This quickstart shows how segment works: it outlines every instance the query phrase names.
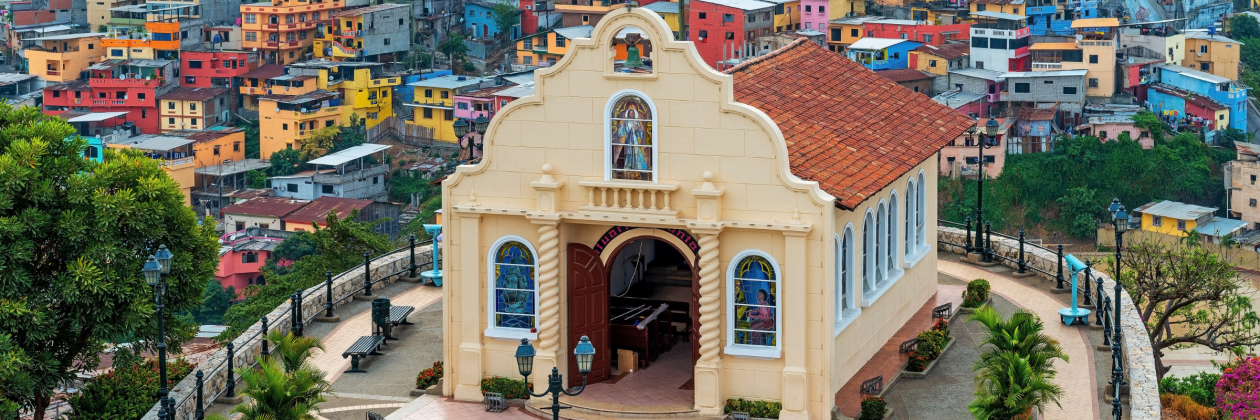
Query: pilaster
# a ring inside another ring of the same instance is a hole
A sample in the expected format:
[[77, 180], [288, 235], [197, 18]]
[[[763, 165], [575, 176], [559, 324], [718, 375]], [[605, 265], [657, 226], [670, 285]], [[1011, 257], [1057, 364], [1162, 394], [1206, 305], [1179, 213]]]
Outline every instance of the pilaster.
[[699, 234], [700, 257], [699, 261], [700, 269], [699, 327], [700, 356], [695, 366], [694, 376], [695, 408], [703, 415], [721, 415], [723, 410], [722, 373], [720, 353], [722, 346], [721, 306], [722, 306], [719, 228], [715, 229], [693, 229], [693, 234]]
[[460, 224], [459, 244], [460, 256], [463, 266], [460, 271], [459, 284], [461, 294], [460, 311], [460, 338], [457, 382], [454, 392], [454, 399], [468, 401], [481, 401], [480, 381], [483, 375], [481, 336], [481, 304], [483, 283], [479, 266], [481, 260], [479, 238], [480, 214], [460, 214], [457, 219]]
[[[806, 363], [806, 318], [805, 305], [792, 304], [783, 306], [780, 320], [783, 324], [783, 337], [781, 337], [784, 353], [784, 367], [782, 372], [783, 394], [783, 409], [780, 414], [780, 419], [809, 419], [809, 414], [807, 404], [809, 399], [808, 374]], [[808, 232], [792, 231], [784, 231], [785, 241], [782, 288], [782, 302], [807, 302], [806, 277], [806, 236]]]
[[[560, 243], [558, 234], [559, 214], [555, 212], [556, 193], [564, 184], [563, 180], [557, 181], [551, 176], [552, 168], [550, 164], [544, 164], [541, 169], [543, 174], [539, 180], [531, 182], [531, 186], [536, 192], [536, 212], [526, 216], [537, 226], [539, 235], [538, 258], [539, 265], [538, 278], [539, 298], [538, 302], [539, 314], [537, 322], [537, 337], [536, 346], [538, 350], [535, 360], [535, 372], [548, 372], [554, 367], [558, 367], [556, 357], [559, 347], [560, 325], [560, 288], [559, 279]], [[535, 389], [545, 389], [548, 385], [547, 374], [533, 375]]]

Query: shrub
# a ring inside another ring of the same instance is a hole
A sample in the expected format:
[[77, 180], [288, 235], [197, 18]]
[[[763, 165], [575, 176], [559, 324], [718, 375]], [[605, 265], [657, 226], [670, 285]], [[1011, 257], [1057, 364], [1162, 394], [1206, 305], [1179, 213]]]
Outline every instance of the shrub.
[[1216, 405], [1216, 384], [1221, 379], [1221, 374], [1202, 372], [1197, 374], [1181, 378], [1169, 375], [1162, 379], [1159, 383], [1159, 393], [1164, 394], [1174, 394], [1188, 397], [1200, 405], [1211, 408]]
[[920, 354], [917, 350], [909, 352], [909, 360], [905, 370], [912, 372], [920, 372], [924, 371], [933, 359]]
[[936, 323], [931, 329], [933, 331], [940, 331], [947, 335], [949, 334], [949, 329], [948, 322], [944, 319], [939, 319]]
[[418, 373], [416, 380], [416, 388], [423, 390], [437, 383], [443, 376], [443, 361], [437, 361], [433, 363], [432, 367]]
[[517, 380], [495, 376], [488, 378], [484, 378], [481, 384], [481, 390], [483, 395], [488, 392], [494, 392], [502, 394], [505, 399], [530, 399], [529, 393], [534, 389], [532, 384], [527, 384], [522, 380]]
[[909, 351], [909, 359], [906, 370], [913, 372], [921, 372], [934, 360], [940, 357], [944, 347], [951, 338], [947, 332], [949, 330], [941, 325], [945, 322], [940, 322], [930, 330], [921, 332], [917, 337], [919, 340], [915, 350]]
[[887, 408], [887, 403], [881, 398], [875, 397], [871, 397], [862, 401], [861, 406], [861, 411], [858, 420], [879, 420], [883, 418]]
[[[139, 419], [157, 402], [159, 373], [156, 359], [150, 359], [141, 364], [121, 366], [88, 382], [80, 394], [71, 398], [70, 403], [74, 410], [68, 416], [73, 420], [96, 420]], [[182, 358], [168, 363], [168, 387], [172, 387], [185, 377], [194, 367]]]
[[756, 400], [747, 400], [740, 398], [728, 399], [724, 407], [724, 412], [728, 414], [734, 412], [741, 412], [748, 413], [751, 417], [777, 419], [782, 408], [781, 402]]
[[985, 279], [976, 279], [968, 283], [967, 287], [962, 296], [963, 300], [962, 307], [967, 308], [977, 308], [984, 304], [989, 299], [990, 285]]
[[1189, 397], [1183, 395], [1169, 394], [1160, 394], [1161, 406], [1167, 409], [1171, 409], [1179, 414], [1186, 420], [1213, 420], [1217, 419], [1217, 411], [1199, 404]]
[[1252, 357], [1234, 366], [1226, 369], [1216, 385], [1216, 408], [1222, 412], [1224, 418], [1233, 420], [1250, 419], [1260, 418], [1260, 357]]

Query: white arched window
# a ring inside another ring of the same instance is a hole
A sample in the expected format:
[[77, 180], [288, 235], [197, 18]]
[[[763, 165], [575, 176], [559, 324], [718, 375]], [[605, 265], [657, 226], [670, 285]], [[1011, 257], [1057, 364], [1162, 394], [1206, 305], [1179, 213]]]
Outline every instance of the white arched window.
[[888, 272], [887, 278], [892, 278], [893, 272], [898, 270], [897, 262], [898, 246], [897, 236], [898, 218], [898, 196], [895, 190], [891, 194], [888, 205], [887, 228], [886, 243], [887, 241], [886, 258], [886, 266], [885, 267]]
[[655, 182], [657, 154], [655, 140], [656, 136], [655, 107], [645, 95], [637, 91], [625, 90], [613, 95], [607, 104], [605, 112], [606, 128], [605, 178], [609, 180], [633, 180]]
[[842, 233], [836, 236], [836, 296], [835, 333], [837, 334], [855, 319], [860, 312], [856, 304], [856, 297], [854, 279], [854, 248], [856, 244], [854, 240], [854, 230], [852, 225], [846, 225]]
[[515, 339], [536, 337], [530, 331], [537, 326], [537, 262], [535, 249], [525, 239], [514, 236], [505, 236], [491, 246], [488, 261], [489, 286], [488, 291], [488, 325], [486, 336]]
[[759, 358], [779, 358], [781, 351], [781, 323], [779, 318], [781, 305], [780, 271], [772, 257], [765, 253], [757, 250], [748, 250], [735, 255], [727, 274], [728, 281], [727, 288], [730, 292], [727, 305], [729, 341], [723, 352], [729, 355]]
[[864, 292], [875, 289], [876, 270], [872, 269], [875, 266], [873, 262], [875, 254], [875, 218], [873, 213], [868, 209], [863, 225], [862, 250], [862, 265], [861, 269]]
[[874, 283], [877, 287], [882, 284], [886, 278], [887, 274], [886, 265], [884, 261], [888, 244], [886, 240], [888, 227], [887, 220], [887, 205], [882, 199], [875, 214], [875, 240], [874, 255], [872, 255], [872, 267], [875, 273]]
[[915, 202], [917, 197], [915, 181], [913, 177], [907, 183], [905, 198], [904, 238], [903, 251], [907, 260], [915, 253], [917, 246], [915, 239], [916, 226], [915, 225], [916, 215], [918, 208]]
[[925, 183], [925, 174], [922, 170], [918, 176], [918, 183], [919, 187], [917, 191], [918, 195], [916, 217], [916, 237], [919, 247], [926, 249], [925, 214], [926, 191], [928, 187]]

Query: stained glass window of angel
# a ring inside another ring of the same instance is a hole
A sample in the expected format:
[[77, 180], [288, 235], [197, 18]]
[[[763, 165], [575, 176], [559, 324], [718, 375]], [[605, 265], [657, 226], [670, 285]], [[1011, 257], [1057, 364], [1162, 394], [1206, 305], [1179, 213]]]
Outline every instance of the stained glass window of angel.
[[499, 246], [493, 255], [494, 261], [493, 269], [494, 317], [493, 322], [495, 327], [529, 329], [535, 327], [536, 307], [536, 271], [535, 258], [530, 248], [519, 241], [508, 241]]
[[750, 255], [737, 260], [733, 277], [734, 318], [733, 326], [734, 345], [778, 346], [777, 325], [778, 307], [777, 301], [779, 295], [777, 274], [772, 263], [763, 255]]
[[612, 108], [610, 121], [611, 157], [611, 179], [653, 181], [654, 158], [653, 117], [651, 109], [644, 97], [633, 95], [626, 95], [616, 100]]

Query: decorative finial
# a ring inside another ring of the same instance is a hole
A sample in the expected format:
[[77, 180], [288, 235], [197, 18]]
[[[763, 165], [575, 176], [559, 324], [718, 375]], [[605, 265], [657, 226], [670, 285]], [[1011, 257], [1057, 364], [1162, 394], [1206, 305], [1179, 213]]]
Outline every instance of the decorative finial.
[[552, 166], [548, 163], [543, 165], [541, 169], [543, 174], [542, 179], [541, 177], [540, 182], [547, 183], [554, 183], [555, 181], [551, 174], [553, 170]]
[[632, 8], [634, 7], [638, 7], [639, 6], [639, 2], [635, 0], [625, 0], [626, 7], [627, 13], [632, 12]]
[[473, 191], [470, 191], [469, 201], [465, 205], [469, 207], [474, 207], [478, 205], [475, 190], [471, 190]]
[[799, 208], [794, 208], [791, 224], [795, 224], [798, 225], [802, 223], [800, 216]]
[[703, 190], [713, 190], [716, 188], [712, 182], [714, 178], [712, 171], [705, 171], [702, 175], [704, 182], [701, 188]]

